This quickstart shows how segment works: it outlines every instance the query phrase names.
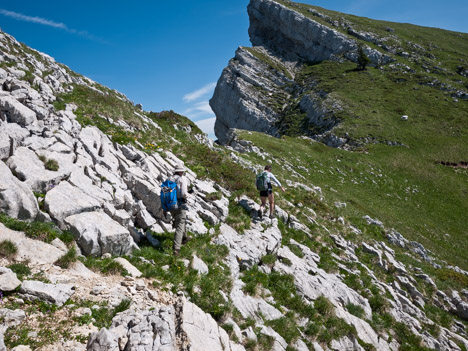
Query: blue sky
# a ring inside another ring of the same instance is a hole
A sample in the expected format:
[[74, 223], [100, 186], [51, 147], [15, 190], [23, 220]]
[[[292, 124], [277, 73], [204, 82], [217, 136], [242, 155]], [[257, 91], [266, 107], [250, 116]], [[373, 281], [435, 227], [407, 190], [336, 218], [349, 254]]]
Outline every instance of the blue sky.
[[[217, 80], [238, 46], [249, 46], [247, 6], [249, 0], [191, 0], [167, 1], [155, 0], [113, 1], [103, 0], [59, 1], [55, 0], [41, 1], [24, 0], [20, 1], [0, 0], [0, 28], [27, 45], [53, 56], [57, 61], [66, 64], [73, 70], [121, 92], [136, 103], [141, 103], [145, 110], [159, 111], [171, 109], [194, 120], [207, 132], [211, 132], [215, 117], [208, 106]], [[409, 0], [380, 1], [376, 0], [320, 0], [314, 1], [306, 0], [302, 2], [356, 15], [397, 22], [406, 22], [468, 33], [468, 0], [433, 1]]]

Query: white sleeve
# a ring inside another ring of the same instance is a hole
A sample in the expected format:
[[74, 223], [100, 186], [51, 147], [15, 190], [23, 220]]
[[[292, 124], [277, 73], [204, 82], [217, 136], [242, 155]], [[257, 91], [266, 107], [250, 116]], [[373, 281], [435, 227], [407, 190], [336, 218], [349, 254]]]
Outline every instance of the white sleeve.
[[282, 187], [281, 183], [279, 182], [275, 176], [271, 173], [269, 173], [269, 177], [280, 187]]
[[187, 186], [188, 181], [186, 177], [185, 176], [181, 176], [180, 178], [179, 176], [178, 183], [177, 181], [180, 191], [180, 198], [185, 199], [187, 198], [188, 188], [188, 184]]

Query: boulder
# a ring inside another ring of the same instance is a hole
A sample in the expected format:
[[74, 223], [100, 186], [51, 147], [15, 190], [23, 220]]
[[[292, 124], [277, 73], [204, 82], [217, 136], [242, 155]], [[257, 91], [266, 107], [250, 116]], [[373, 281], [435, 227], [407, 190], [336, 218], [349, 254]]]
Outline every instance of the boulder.
[[60, 183], [60, 181], [69, 175], [70, 171], [65, 171], [59, 167], [58, 171], [52, 171], [45, 168], [44, 162], [40, 160], [37, 154], [33, 151], [26, 147], [21, 147], [16, 150], [14, 155], [8, 159], [7, 163], [13, 173], [21, 180], [31, 187], [32, 190], [41, 193], [45, 193], [54, 186]]
[[153, 310], [134, 311], [128, 310], [119, 314], [113, 319], [111, 327], [92, 334], [87, 345], [87, 350], [98, 351], [139, 350], [160, 351], [184, 350], [199, 351], [246, 351], [243, 347], [230, 341], [226, 331], [220, 327], [212, 317], [193, 304], [181, 298], [173, 305], [160, 307]]
[[130, 253], [133, 249], [137, 247], [133, 239], [128, 230], [115, 221], [106, 214], [101, 212], [84, 212], [72, 216], [66, 217], [64, 221], [69, 227], [82, 251], [86, 255], [90, 255], [99, 257], [106, 253], [114, 255], [122, 255]]
[[24, 281], [20, 289], [20, 294], [25, 298], [31, 300], [39, 300], [51, 303], [56, 305], [60, 307], [74, 294], [75, 289], [73, 285], [67, 284], [48, 284], [38, 281]]
[[19, 102], [14, 98], [10, 96], [0, 96], [0, 111], [6, 114], [8, 122], [13, 122], [18, 124], [24, 127], [29, 126], [37, 122], [36, 113], [24, 105]]
[[82, 190], [72, 185], [67, 181], [62, 181], [59, 185], [55, 187], [46, 194], [45, 199], [45, 206], [49, 214], [63, 226], [63, 220], [67, 217], [88, 211], [93, 211], [101, 207], [101, 203], [99, 201], [83, 192]]
[[8, 167], [4, 163], [0, 161], [0, 210], [4, 213], [11, 217], [27, 220], [28, 219], [35, 219], [39, 211], [38, 204], [30, 187], [20, 181], [13, 175]]
[[0, 267], [0, 291], [6, 292], [13, 291], [18, 287], [21, 285], [21, 281], [17, 278], [16, 274], [10, 269], [5, 267]]
[[92, 333], [88, 341], [86, 351], [119, 351], [119, 346], [118, 341], [116, 335], [112, 333], [108, 330], [103, 328], [97, 333]]
[[194, 253], [193, 258], [191, 264], [191, 268], [197, 271], [199, 275], [200, 274], [202, 275], [204, 274], [208, 274], [209, 270], [208, 267], [204, 261], [199, 258]]
[[239, 351], [245, 351], [244, 347], [235, 343], [230, 340], [228, 335], [224, 329], [218, 326], [215, 320], [208, 314], [204, 312], [197, 306], [190, 302], [186, 301], [183, 303], [182, 318], [182, 324], [181, 326], [185, 333], [189, 344], [189, 349], [192, 351], [222, 351], [226, 350]]
[[24, 233], [11, 230], [6, 227], [0, 222], [0, 241], [7, 240], [14, 242], [18, 249], [17, 253], [15, 256], [15, 260], [21, 262], [29, 262], [32, 264], [36, 264], [40, 265], [45, 264], [52, 264], [61, 257], [63, 256], [64, 252], [51, 245], [41, 241], [28, 238]]
[[120, 264], [129, 274], [131, 276], [136, 278], [141, 276], [142, 274], [140, 271], [127, 260], [125, 258], [119, 257], [117, 258], [115, 258], [114, 261]]
[[263, 231], [252, 229], [246, 231], [243, 235], [239, 235], [235, 230], [226, 224], [222, 224], [220, 228], [220, 235], [213, 241], [217, 244], [222, 245], [226, 245], [230, 250], [231, 255], [235, 256], [241, 268], [248, 269], [260, 262], [261, 257], [276, 252], [280, 246], [282, 237], [280, 230], [276, 227], [272, 226]]
[[14, 151], [21, 142], [30, 134], [28, 130], [22, 127], [15, 123], [8, 123], [0, 121], [0, 160], [4, 160], [8, 158], [13, 155]]
[[[6, 326], [7, 327], [14, 327], [22, 323], [26, 318], [26, 314], [23, 310], [19, 309], [17, 309], [13, 310], [5, 308], [1, 308], [3, 309], [0, 309], [0, 318], [2, 321], [2, 325]], [[0, 326], [0, 330], [2, 329]]]

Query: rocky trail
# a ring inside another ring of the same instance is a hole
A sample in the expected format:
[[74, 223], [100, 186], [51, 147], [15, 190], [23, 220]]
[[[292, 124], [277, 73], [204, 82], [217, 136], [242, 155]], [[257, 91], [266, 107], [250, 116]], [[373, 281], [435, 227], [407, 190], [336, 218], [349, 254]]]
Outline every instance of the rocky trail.
[[[259, 203], [247, 196], [237, 196], [210, 179], [199, 179], [194, 170], [186, 173], [195, 190], [188, 202], [188, 231], [195, 236], [199, 247], [188, 245], [186, 257], [177, 260], [164, 256], [164, 243], [169, 242], [173, 230], [160, 209], [159, 186], [183, 160], [168, 150], [145, 152], [131, 144], [120, 144], [95, 126], [79, 124], [79, 105], [68, 103], [63, 110], [54, 106], [57, 96], [82, 86], [105, 96], [111, 94], [129, 103], [124, 96], [72, 72], [46, 55], [26, 47], [2, 31], [0, 38], [0, 195], [2, 256], [0, 260], [0, 290], [3, 294], [0, 307], [0, 350], [146, 350], [236, 351], [245, 350], [400, 350], [405, 344], [440, 350], [468, 350], [468, 338], [465, 327], [468, 319], [468, 290], [443, 292], [421, 268], [398, 261], [394, 250], [404, 250], [408, 256], [440, 266], [440, 262], [419, 243], [408, 241], [399, 233], [370, 217], [365, 218], [369, 226], [377, 226], [387, 233], [387, 240], [362, 240], [360, 232], [344, 218], [320, 219], [312, 209], [301, 208], [300, 215], [293, 214], [294, 204], [284, 210], [278, 206], [274, 220], [256, 218]], [[234, 205], [247, 219], [242, 230], [227, 220]], [[259, 169], [260, 165], [249, 164], [242, 153], [228, 147], [239, 167]], [[160, 128], [156, 122], [136, 110], [133, 117], [139, 120], [144, 129]], [[292, 188], [299, 186], [324, 200], [319, 187], [284, 180]], [[450, 315], [451, 322], [444, 327], [428, 307], [435, 305], [443, 316]], [[56, 236], [48, 240], [48, 230], [34, 231], [36, 223], [54, 223], [49, 228]], [[182, 271], [178, 282], [164, 278], [178, 270]], [[105, 265], [109, 271], [87, 268], [94, 262]], [[213, 276], [225, 277], [224, 286], [211, 281]], [[468, 273], [455, 267], [448, 267], [465, 277]], [[239, 141], [239, 149], [256, 147]], [[71, 232], [73, 240], [67, 241], [62, 233]], [[167, 260], [163, 265], [149, 256]], [[201, 301], [204, 296], [203, 310], [194, 301]], [[344, 232], [334, 229], [337, 221]], [[16, 250], [5, 250], [11, 242]], [[66, 255], [74, 258], [64, 265]], [[217, 260], [218, 249], [224, 252]]]

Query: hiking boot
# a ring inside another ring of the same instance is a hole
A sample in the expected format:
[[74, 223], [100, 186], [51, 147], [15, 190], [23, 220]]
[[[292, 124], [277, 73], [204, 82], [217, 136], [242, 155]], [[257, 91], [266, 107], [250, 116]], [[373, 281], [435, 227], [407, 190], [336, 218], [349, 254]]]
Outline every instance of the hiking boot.
[[175, 256], [179, 256], [180, 254], [180, 249], [174, 249], [173, 252], [174, 257]]
[[270, 214], [269, 217], [270, 219], [274, 219], [276, 217], [272, 214]]
[[257, 213], [259, 218], [260, 218], [261, 220], [263, 215], [262, 210], [258, 210], [258, 212]]
[[187, 236], [183, 238], [181, 243], [185, 245], [187, 243], [192, 240], [192, 237], [191, 236]]

